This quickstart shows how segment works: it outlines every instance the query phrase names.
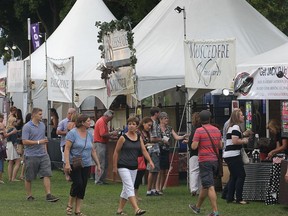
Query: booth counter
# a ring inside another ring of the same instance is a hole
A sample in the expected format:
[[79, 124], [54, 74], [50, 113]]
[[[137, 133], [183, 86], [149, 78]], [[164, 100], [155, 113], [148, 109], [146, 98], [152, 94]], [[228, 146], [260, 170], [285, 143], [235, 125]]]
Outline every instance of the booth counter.
[[110, 181], [114, 181], [112, 180], [118, 181], [120, 182], [121, 180], [119, 176], [117, 175], [114, 180], [113, 171], [113, 154], [116, 146], [117, 140], [109, 140], [108, 145], [107, 143], [108, 159], [108, 167], [106, 179]]
[[270, 178], [270, 171], [272, 167], [272, 163], [250, 163], [246, 165], [245, 166], [246, 177], [243, 189], [243, 199], [246, 200], [255, 200], [264, 201], [266, 196], [266, 190], [268, 186]]

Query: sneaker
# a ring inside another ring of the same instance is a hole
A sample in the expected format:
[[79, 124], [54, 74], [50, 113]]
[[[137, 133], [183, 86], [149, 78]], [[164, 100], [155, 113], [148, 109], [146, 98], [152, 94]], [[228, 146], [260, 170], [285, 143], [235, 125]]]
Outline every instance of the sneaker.
[[151, 191], [150, 193], [146, 193], [146, 196], [155, 196], [155, 192]]
[[200, 208], [197, 208], [196, 205], [189, 204], [189, 208], [192, 209], [192, 210], [195, 214], [199, 214], [200, 212]]
[[29, 196], [25, 199], [28, 201], [34, 201], [36, 199], [32, 196]]
[[0, 184], [4, 184], [4, 181], [0, 180]]
[[56, 197], [51, 194], [47, 194], [46, 197], [46, 201], [51, 202], [55, 202], [59, 200], [60, 199]]
[[98, 181], [94, 184], [101, 185], [105, 184], [101, 181]]
[[212, 212], [207, 216], [219, 216], [219, 213], [217, 212]]
[[155, 193], [158, 195], [163, 195], [163, 192], [161, 191], [156, 191]]

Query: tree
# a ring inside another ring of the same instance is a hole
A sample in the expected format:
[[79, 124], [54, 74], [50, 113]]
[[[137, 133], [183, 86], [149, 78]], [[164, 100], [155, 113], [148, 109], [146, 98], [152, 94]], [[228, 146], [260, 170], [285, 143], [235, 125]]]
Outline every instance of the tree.
[[[0, 0], [0, 56], [4, 56], [4, 62], [9, 60], [12, 56], [3, 49], [8, 42], [11, 47], [14, 41], [23, 52], [23, 57], [28, 56], [27, 23], [27, 18], [31, 18], [31, 23], [41, 22], [42, 32], [46, 32], [47, 36], [51, 35], [65, 17], [76, 1], [77, 0]], [[132, 27], [136, 26], [160, 1], [160, 0], [110, 0], [103, 0], [104, 2], [117, 19], [121, 19], [125, 16], [129, 17], [132, 23]], [[288, 1], [284, 0], [272, 0], [268, 1], [258, 0], [246, 0], [254, 7], [283, 32], [288, 36], [288, 21], [286, 18], [288, 15]]]
[[23, 57], [28, 56], [28, 51], [27, 28], [27, 18], [31, 18], [31, 23], [41, 22], [40, 31], [47, 33], [48, 38], [58, 26], [72, 7], [76, 0], [10, 0], [0, 0], [0, 26], [1, 30], [0, 35], [0, 56], [4, 55], [4, 62], [10, 60], [11, 54], [3, 50], [6, 44], [11, 47], [15, 42], [23, 52]]
[[288, 35], [288, 19], [287, 21], [288, 13], [288, 1], [286, 0], [271, 0], [267, 1], [259, 0], [248, 0], [249, 3], [255, 8], [265, 17], [271, 22], [285, 34]]

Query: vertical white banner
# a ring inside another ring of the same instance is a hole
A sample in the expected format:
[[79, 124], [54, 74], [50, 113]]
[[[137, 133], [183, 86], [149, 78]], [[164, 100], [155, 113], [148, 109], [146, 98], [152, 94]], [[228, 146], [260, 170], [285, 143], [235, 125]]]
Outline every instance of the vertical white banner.
[[8, 64], [7, 77], [7, 92], [24, 92], [24, 85], [25, 87], [24, 78], [24, 61], [11, 61], [6, 64]]
[[47, 73], [48, 95], [48, 100], [61, 102], [72, 103], [72, 85], [73, 63], [72, 58], [62, 59], [55, 59], [47, 58]]
[[235, 39], [221, 40], [200, 40], [186, 41], [184, 42], [185, 64], [185, 87], [188, 88], [214, 89], [225, 88], [229, 88], [234, 77], [236, 72], [236, 68], [235, 45]]

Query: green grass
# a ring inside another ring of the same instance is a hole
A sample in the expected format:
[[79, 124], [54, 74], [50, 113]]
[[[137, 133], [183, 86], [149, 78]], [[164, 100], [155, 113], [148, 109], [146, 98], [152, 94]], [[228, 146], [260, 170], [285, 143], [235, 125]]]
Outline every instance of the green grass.
[[[5, 184], [0, 184], [0, 216], [16, 216], [20, 215], [35, 216], [55, 216], [66, 215], [65, 210], [67, 203], [69, 192], [70, 184], [64, 180], [64, 176], [61, 171], [54, 170], [51, 181], [53, 194], [60, 197], [59, 201], [55, 203], [49, 203], [45, 201], [44, 189], [41, 180], [35, 180], [32, 184], [32, 188], [33, 194], [36, 200], [32, 202], [26, 201], [26, 196], [24, 186], [24, 182], [15, 182], [11, 183], [7, 182], [7, 173], [4, 173], [4, 177]], [[143, 199], [139, 204], [140, 208], [147, 210], [145, 215], [176, 216], [174, 215], [189, 216], [194, 214], [188, 207], [188, 203], [195, 203], [197, 198], [190, 196], [185, 183], [175, 187], [169, 187], [164, 191], [165, 195], [158, 197], [145, 197], [146, 186], [140, 186], [140, 194]], [[94, 215], [115, 215], [118, 204], [119, 195], [122, 187], [121, 183], [110, 182], [110, 184], [100, 186], [96, 185], [90, 179], [87, 187], [86, 196], [82, 208], [82, 212], [89, 216]], [[248, 205], [244, 205], [228, 204], [223, 200], [219, 198], [218, 203], [220, 213], [224, 216], [230, 216], [235, 215], [240, 216], [245, 215], [253, 216], [266, 215], [270, 216], [286, 215], [288, 207], [283, 205], [276, 205], [266, 206], [264, 202], [252, 202]], [[201, 210], [201, 215], [207, 215], [211, 210], [210, 205], [208, 200], [206, 200]], [[125, 211], [129, 215], [135, 215], [131, 206], [128, 202]]]

